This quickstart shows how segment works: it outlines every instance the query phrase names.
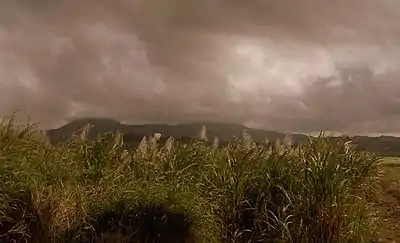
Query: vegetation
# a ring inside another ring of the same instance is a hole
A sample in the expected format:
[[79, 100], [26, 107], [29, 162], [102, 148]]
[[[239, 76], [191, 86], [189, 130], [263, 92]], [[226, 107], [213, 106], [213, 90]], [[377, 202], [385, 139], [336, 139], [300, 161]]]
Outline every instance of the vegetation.
[[200, 141], [180, 142], [170, 138], [162, 143], [152, 136], [143, 139], [138, 147], [128, 149], [124, 144], [122, 134], [105, 134], [93, 140], [87, 140], [88, 127], [62, 143], [52, 144], [44, 134], [30, 126], [22, 128], [14, 127], [12, 121], [0, 126], [0, 242], [209, 242], [373, 242], [376, 236], [373, 206], [380, 158], [364, 152], [356, 151], [348, 142], [341, 140], [332, 142], [323, 137], [312, 138], [306, 143], [293, 148], [288, 141], [266, 146], [256, 146], [248, 135], [233, 141], [223, 148]]

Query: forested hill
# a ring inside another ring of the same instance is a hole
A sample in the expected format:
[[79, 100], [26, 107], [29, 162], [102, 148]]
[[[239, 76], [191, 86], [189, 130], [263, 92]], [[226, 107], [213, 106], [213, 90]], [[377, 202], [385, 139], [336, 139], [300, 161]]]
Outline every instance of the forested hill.
[[[59, 128], [48, 130], [47, 134], [53, 142], [61, 141], [65, 139], [75, 132], [90, 124], [91, 128], [89, 134], [89, 138], [94, 138], [102, 134], [111, 132], [118, 131], [124, 134], [124, 141], [131, 144], [137, 144], [145, 136], [160, 132], [164, 138], [172, 136], [177, 139], [197, 139], [202, 126], [206, 124], [207, 132], [207, 138], [211, 141], [216, 137], [221, 141], [228, 141], [235, 137], [241, 137], [244, 130], [249, 134], [254, 141], [259, 142], [264, 142], [266, 137], [271, 143], [278, 139], [281, 141], [285, 138], [286, 134], [274, 131], [268, 131], [250, 128], [245, 126], [236, 124], [214, 123], [196, 123], [172, 125], [160, 124], [129, 125], [121, 123], [112, 119], [90, 118], [73, 121]], [[369, 151], [385, 156], [400, 156], [400, 138], [388, 136], [374, 137], [362, 136], [346, 137], [346, 139], [351, 139], [358, 149]], [[291, 134], [290, 137], [294, 143], [302, 143], [307, 141], [308, 137], [302, 134]]]

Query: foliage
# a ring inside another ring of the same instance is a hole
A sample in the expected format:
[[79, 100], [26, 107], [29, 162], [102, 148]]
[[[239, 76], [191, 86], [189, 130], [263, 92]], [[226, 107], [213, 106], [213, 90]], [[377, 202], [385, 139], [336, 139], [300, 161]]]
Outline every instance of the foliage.
[[138, 148], [126, 148], [121, 133], [106, 134], [94, 140], [86, 140], [88, 130], [84, 130], [62, 143], [54, 145], [37, 129], [31, 126], [20, 128], [13, 126], [12, 121], [0, 125], [0, 235], [0, 241], [25, 239], [32, 242], [240, 242], [372, 242], [375, 236], [370, 208], [379, 167], [379, 158], [373, 155], [357, 151], [347, 142], [341, 140], [329, 141], [325, 137], [310, 138], [308, 143], [295, 147], [284, 144], [257, 146], [247, 138], [234, 140], [228, 146], [218, 147], [202, 141], [177, 142], [170, 139], [164, 144], [149, 136]]

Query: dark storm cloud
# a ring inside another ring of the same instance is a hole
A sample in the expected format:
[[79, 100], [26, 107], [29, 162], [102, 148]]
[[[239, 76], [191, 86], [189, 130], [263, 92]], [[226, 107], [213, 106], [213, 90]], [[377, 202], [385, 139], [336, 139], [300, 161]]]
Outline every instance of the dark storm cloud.
[[265, 128], [289, 131], [307, 132], [323, 129], [353, 133], [385, 132], [395, 133], [400, 131], [397, 121], [400, 115], [399, 54], [400, 27], [397, 27], [400, 14], [400, 3], [393, 0], [372, 1], [366, 0], [284, 0], [278, 1], [152, 0], [89, 0], [85, 1], [71, 0], [3, 0], [0, 5], [0, 114], [8, 114], [15, 109], [20, 109], [45, 126], [55, 126], [72, 117], [87, 116], [106, 116], [130, 122], [181, 122], [207, 120], [245, 123]]

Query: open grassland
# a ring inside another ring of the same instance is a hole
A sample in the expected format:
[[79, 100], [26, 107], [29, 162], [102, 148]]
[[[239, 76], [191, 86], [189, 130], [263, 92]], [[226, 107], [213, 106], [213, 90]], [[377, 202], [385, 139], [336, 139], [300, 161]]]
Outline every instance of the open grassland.
[[384, 167], [400, 167], [400, 157], [384, 157], [382, 160], [382, 165], [384, 165]]
[[350, 144], [343, 141], [328, 142], [323, 138], [311, 138], [309, 143], [296, 148], [278, 144], [261, 148], [254, 145], [248, 137], [234, 141], [228, 147], [220, 148], [200, 142], [181, 144], [170, 139], [164, 144], [160, 144], [153, 138], [143, 141], [138, 148], [126, 150], [120, 134], [106, 135], [94, 141], [86, 140], [87, 129], [61, 144], [51, 145], [43, 134], [33, 128], [17, 128], [8, 123], [0, 125], [0, 242], [229, 242], [375, 242], [379, 236], [377, 229], [376, 201], [379, 176], [379, 158], [369, 154], [355, 151]]

